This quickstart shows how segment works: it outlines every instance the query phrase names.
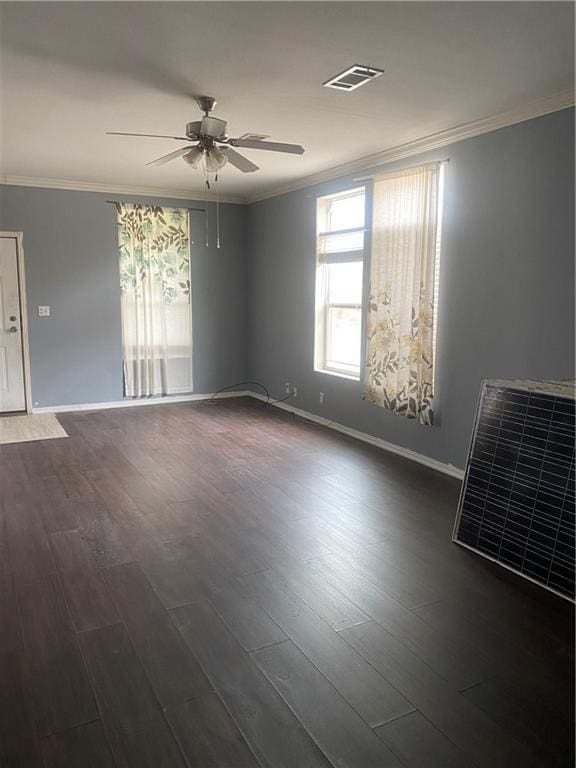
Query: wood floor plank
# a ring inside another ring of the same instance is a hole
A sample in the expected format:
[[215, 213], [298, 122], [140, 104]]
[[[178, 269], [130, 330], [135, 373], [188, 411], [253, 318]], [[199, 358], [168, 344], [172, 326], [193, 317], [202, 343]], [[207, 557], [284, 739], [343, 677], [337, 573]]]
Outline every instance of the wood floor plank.
[[419, 712], [416, 711], [378, 727], [375, 732], [393, 751], [400, 759], [406, 768], [456, 768], [469, 768], [470, 760]]
[[50, 453], [45, 450], [43, 441], [35, 441], [21, 443], [15, 446], [22, 460], [27, 473], [31, 480], [48, 478], [54, 475], [54, 469], [50, 457]]
[[80, 638], [83, 651], [96, 694], [98, 705], [112, 751], [119, 765], [134, 767], [172, 766], [179, 768], [185, 765], [179, 749], [165, 720], [159, 703], [125, 629], [121, 624], [81, 633]]
[[21, 616], [23, 636], [30, 672], [29, 686], [34, 700], [39, 733], [45, 735], [95, 720], [98, 715], [92, 691], [67, 611], [63, 593], [58, 576], [48, 576], [28, 583], [18, 594]]
[[368, 623], [342, 631], [341, 635], [355, 648], [431, 722], [439, 730], [467, 755], [470, 762], [480, 768], [525, 768], [536, 765], [527, 749], [511, 738], [461, 695], [448, 686], [444, 681], [392, 636], [375, 623]]
[[168, 613], [161, 603], [139, 567], [135, 564], [115, 567], [106, 571], [106, 582], [113, 596], [119, 612], [125, 621], [128, 632], [159, 700], [166, 706], [184, 701], [208, 691], [211, 687], [204, 673], [172, 623]]
[[350, 530], [345, 530], [334, 524], [336, 520], [331, 523], [323, 519], [315, 517], [305, 517], [290, 523], [288, 527], [303, 536], [313, 536], [334, 555], [347, 554], [355, 554], [361, 557], [367, 544], [361, 536]]
[[463, 640], [453, 639], [448, 633], [442, 632], [432, 627], [357, 571], [345, 565], [336, 556], [313, 561], [307, 566], [310, 571], [325, 578], [353, 601], [368, 615], [404, 644], [417, 656], [425, 662], [440, 675], [453, 684], [457, 691], [480, 681], [493, 674], [493, 670], [477, 652]]
[[226, 575], [224, 569], [218, 568], [215, 575], [215, 566], [210, 567], [202, 557], [202, 550], [207, 544], [201, 537], [197, 543], [189, 540], [170, 542], [161, 546], [154, 555], [141, 560], [141, 566], [164, 606], [168, 609], [203, 600], [209, 599], [227, 624], [229, 628], [246, 650], [251, 651], [287, 639], [278, 626], [254, 599], [244, 594], [241, 587], [230, 574]]
[[0, 573], [0, 653], [22, 649], [22, 638], [19, 619], [16, 592], [14, 584], [14, 578], [10, 575]]
[[171, 544], [175, 548], [179, 548], [191, 565], [204, 600], [208, 600], [220, 615], [234, 636], [247, 651], [255, 650], [286, 639], [286, 635], [277, 624], [255, 599], [246, 592], [239, 582], [227, 569], [212, 546], [212, 535], [210, 538], [200, 537], [187, 538]]
[[208, 505], [209, 515], [204, 535], [208, 539], [211, 550], [224, 565], [229, 572], [236, 576], [267, 570], [270, 566], [269, 560], [257, 552], [250, 542], [246, 543], [238, 534], [243, 530], [236, 517], [236, 508], [230, 497], [222, 494], [213, 499], [212, 494]]
[[334, 765], [349, 768], [400, 768], [400, 763], [391, 751], [384, 746], [366, 723], [318, 670], [290, 640], [278, 645], [252, 653], [251, 657], [286, 701]]
[[156, 718], [138, 729], [120, 730], [111, 729], [107, 731], [109, 741], [117, 764], [123, 768], [186, 768], [186, 763], [180, 748], [164, 720], [160, 718]]
[[184, 752], [190, 768], [260, 768], [260, 764], [219, 697], [214, 691], [187, 702], [179, 707], [168, 712], [168, 718]]
[[286, 635], [276, 622], [263, 609], [256, 599], [247, 596], [238, 584], [231, 581], [224, 585], [220, 585], [209, 590], [208, 594], [211, 603], [234, 636], [246, 651], [251, 651], [269, 646], [287, 639]]
[[100, 720], [86, 725], [77, 727], [42, 739], [42, 751], [46, 768], [115, 768], [116, 765]]
[[309, 768], [328, 768], [330, 764], [274, 688], [267, 681], [233, 637], [217, 614], [206, 604], [199, 603], [175, 609], [171, 612], [183, 636], [199, 660], [255, 754], [263, 765], [278, 768], [294, 768], [298, 766]]
[[87, 476], [74, 466], [57, 467], [57, 474], [61, 481], [68, 497], [93, 497], [94, 493], [94, 489]]
[[292, 525], [287, 524], [288, 521], [282, 519], [277, 522], [272, 519], [268, 510], [264, 508], [266, 514], [264, 519], [258, 523], [259, 530], [268, 538], [279, 543], [290, 555], [295, 560], [306, 560], [334, 553], [333, 542], [324, 535], [320, 535], [317, 531], [313, 531], [309, 525], [307, 529], [305, 527], [296, 525], [297, 521], [292, 521]]
[[89, 555], [92, 567], [99, 569], [110, 567], [134, 561], [135, 557], [129, 532], [122, 517], [122, 511], [114, 508], [110, 509], [100, 501], [93, 507], [89, 505], [80, 505], [77, 509], [80, 519], [79, 529]]
[[403, 568], [398, 568], [396, 564], [388, 563], [380, 558], [368, 548], [364, 548], [361, 557], [354, 554], [349, 556], [340, 554], [342, 562], [357, 570], [368, 579], [384, 590], [407, 608], [411, 609], [437, 601], [441, 595], [441, 591], [435, 586], [434, 582], [426, 581], [418, 575], [411, 573], [408, 561], [404, 561]]
[[419, 571], [425, 579], [434, 581], [441, 586], [443, 600], [455, 603], [464, 613], [469, 605], [474, 604], [474, 614], [490, 625], [505, 643], [515, 642], [521, 630], [523, 638], [523, 644], [537, 656], [545, 654], [551, 666], [562, 662], [562, 650], [573, 640], [573, 634], [567, 630], [566, 621], [556, 621], [559, 600], [542, 600], [542, 592], [517, 579], [525, 588], [521, 590], [517, 589], [514, 577], [502, 578], [503, 570], [496, 565], [484, 559], [481, 564], [473, 553], [459, 547], [454, 548], [447, 539], [435, 540], [433, 547], [427, 540], [415, 537], [408, 532], [395, 532], [386, 544], [372, 549], [382, 558], [409, 557], [415, 569]]
[[[477, 651], [479, 655], [487, 656], [493, 669], [493, 675], [501, 678], [513, 680], [517, 688], [526, 690], [542, 700], [549, 702], [559, 718], [569, 717], [573, 706], [573, 689], [572, 684], [574, 665], [573, 657], [570, 652], [566, 652], [566, 671], [561, 674], [556, 674], [549, 662], [541, 663], [541, 657], [536, 655], [522, 643], [520, 634], [513, 639], [503, 637], [491, 621], [485, 619], [475, 611], [473, 605], [464, 606], [446, 601], [440, 601], [417, 609], [416, 613], [432, 626], [441, 630], [445, 627], [450, 627], [455, 638], [461, 638]], [[526, 687], [526, 679], [530, 679], [530, 686]]]
[[167, 493], [171, 501], [188, 501], [196, 496], [196, 488], [184, 479], [178, 479], [169, 472], [169, 463], [155, 460], [146, 450], [144, 441], [136, 441], [128, 445], [123, 445], [122, 452], [127, 458], [147, 479], [160, 493]]
[[[463, 696], [481, 710], [495, 722], [500, 724], [519, 741], [527, 745], [540, 763], [551, 768], [563, 768], [574, 763], [573, 719], [566, 713], [567, 717], [558, 717], [557, 713], [549, 708], [539, 697], [530, 697], [511, 683], [498, 678], [492, 678], [462, 692]], [[555, 755], [551, 745], [572, 743], [572, 754], [560, 757]]]
[[141, 725], [151, 720], [160, 713], [160, 706], [153, 692], [144, 670], [136, 655], [125, 628], [121, 623], [80, 634], [79, 639], [90, 676], [93, 682], [101, 715], [106, 724], [121, 725], [128, 729], [136, 729]]
[[85, 541], [78, 530], [56, 532], [51, 535], [51, 541], [72, 621], [76, 630], [80, 632], [117, 623], [120, 618], [108, 591], [102, 574], [95, 569], [91, 562]]
[[95, 496], [84, 498], [69, 498], [62, 492], [53, 492], [46, 493], [42, 507], [42, 514], [46, 530], [50, 533], [78, 529], [85, 517], [95, 515], [97, 502]]
[[[146, 527], [157, 541], [162, 542], [173, 538], [191, 535], [196, 535], [202, 531], [202, 517], [196, 512], [193, 500], [185, 502], [172, 502], [168, 493], [161, 493], [158, 489], [148, 482], [145, 476], [135, 470], [129, 462], [117, 459], [111, 467], [111, 474], [118, 484], [134, 503], [131, 516], [133, 521], [139, 529]], [[126, 471], [126, 466], [130, 467], [131, 471]]]
[[161, 545], [155, 549], [139, 559], [139, 563], [148, 580], [165, 608], [169, 609], [200, 600], [205, 596], [203, 587], [188, 551], [172, 541]]
[[368, 621], [370, 617], [362, 611], [358, 604], [349, 599], [345, 594], [334, 587], [330, 582], [318, 575], [312, 566], [318, 561], [314, 560], [309, 564], [301, 564], [297, 567], [290, 567], [280, 564], [275, 566], [274, 571], [280, 575], [290, 589], [296, 594], [322, 618], [331, 628], [337, 631]]
[[[12, 575], [12, 569], [9, 552], [7, 537], [7, 530], [5, 514], [3, 507], [1, 491], [0, 492], [0, 574], [3, 576], [7, 576]], [[2, 468], [0, 465], [0, 485], [2, 482]]]
[[21, 651], [0, 652], [0, 765], [7, 768], [42, 768], [42, 760], [36, 725], [30, 698], [29, 678], [25, 654]]
[[347, 536], [352, 537], [357, 544], [367, 545], [377, 543], [385, 537], [385, 533], [374, 529], [365, 521], [361, 521], [337, 505], [327, 502], [323, 497], [300, 484], [283, 477], [275, 478], [275, 484], [294, 499], [298, 501], [307, 514], [311, 515], [313, 519], [323, 523]]
[[405, 698], [382, 677], [311, 609], [303, 601], [287, 588], [279, 578], [269, 572], [244, 577], [240, 579], [254, 594], [287, 635], [318, 668], [370, 726], [374, 727], [410, 711], [414, 708]]
[[40, 512], [40, 502], [27, 498], [22, 502], [4, 502], [4, 510], [6, 533], [6, 538], [11, 566], [18, 587], [28, 581], [55, 573], [56, 569]]

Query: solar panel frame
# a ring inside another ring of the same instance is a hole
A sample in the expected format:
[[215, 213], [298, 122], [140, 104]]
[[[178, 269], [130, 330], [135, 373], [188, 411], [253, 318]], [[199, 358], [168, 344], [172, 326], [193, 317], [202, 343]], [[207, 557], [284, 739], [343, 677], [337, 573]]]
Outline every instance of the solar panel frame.
[[575, 437], [576, 411], [572, 383], [487, 381], [483, 384], [474, 424], [468, 458], [453, 531], [453, 541], [569, 600], [574, 600], [575, 524]]

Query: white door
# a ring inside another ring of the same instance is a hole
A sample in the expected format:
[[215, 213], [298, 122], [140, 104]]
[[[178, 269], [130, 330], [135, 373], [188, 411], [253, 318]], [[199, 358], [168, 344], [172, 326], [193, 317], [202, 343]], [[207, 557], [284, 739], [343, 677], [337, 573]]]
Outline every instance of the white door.
[[24, 411], [26, 407], [24, 379], [23, 354], [23, 344], [17, 254], [17, 242], [15, 238], [7, 237], [0, 237], [0, 412]]

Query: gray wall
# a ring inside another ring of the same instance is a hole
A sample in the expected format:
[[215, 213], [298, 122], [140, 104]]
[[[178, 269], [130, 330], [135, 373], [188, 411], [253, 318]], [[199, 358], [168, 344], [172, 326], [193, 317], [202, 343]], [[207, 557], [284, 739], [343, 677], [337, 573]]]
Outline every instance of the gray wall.
[[[531, 378], [572, 377], [574, 373], [574, 110], [564, 110], [390, 165], [386, 169], [411, 165], [428, 159], [451, 158], [446, 168], [438, 328], [436, 426], [425, 427], [361, 400], [362, 384], [313, 371], [315, 248], [315, 197], [353, 185], [350, 177], [263, 201], [249, 206], [250, 342], [249, 375], [265, 383], [276, 396], [282, 396], [285, 381], [296, 383], [300, 392], [293, 405], [445, 462], [463, 468], [481, 381], [486, 378]], [[327, 393], [324, 407], [319, 405], [319, 391]]]
[[[349, 177], [247, 206], [222, 205], [222, 249], [203, 246], [203, 214], [192, 213], [192, 255], [195, 393], [206, 393], [249, 377], [264, 382], [275, 396], [282, 396], [287, 380], [299, 386], [296, 406], [456, 466], [463, 467], [481, 379], [492, 377], [568, 377], [574, 375], [574, 110], [565, 110], [394, 164], [398, 167], [447, 156], [438, 336], [436, 426], [430, 429], [364, 402], [359, 383], [313, 371], [315, 248], [315, 197], [353, 184]], [[115, 214], [105, 194], [0, 186], [0, 228], [24, 231], [30, 335], [33, 399], [39, 406], [114, 401], [122, 399], [120, 313]], [[194, 206], [194, 201], [131, 197], [131, 201]], [[51, 318], [38, 318], [37, 306], [51, 305]], [[326, 393], [325, 406], [319, 405], [319, 391]]]
[[[39, 406], [115, 401], [122, 400], [122, 368], [120, 302], [115, 207], [106, 203], [110, 195], [95, 193], [0, 186], [0, 229], [23, 231], [26, 273], [33, 403]], [[204, 247], [204, 213], [191, 213], [192, 259], [194, 358], [194, 392], [204, 394], [247, 377], [247, 291], [245, 230], [246, 216], [244, 205], [223, 204], [221, 210], [222, 249]], [[202, 202], [121, 196], [123, 200], [164, 205], [204, 207]], [[51, 305], [51, 317], [38, 318], [38, 305]]]

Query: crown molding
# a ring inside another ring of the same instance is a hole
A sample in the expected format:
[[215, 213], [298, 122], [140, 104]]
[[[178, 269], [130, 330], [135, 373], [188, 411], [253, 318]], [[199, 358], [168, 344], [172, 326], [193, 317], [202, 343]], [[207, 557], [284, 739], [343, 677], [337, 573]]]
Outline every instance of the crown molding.
[[[203, 202], [205, 195], [178, 189], [132, 186], [105, 184], [73, 180], [40, 178], [23, 176], [0, 175], [0, 184], [4, 185], [56, 189], [74, 191], [94, 192], [115, 195], [126, 195], [142, 197], [158, 197], [180, 199], [191, 201]], [[224, 203], [245, 204], [247, 199], [242, 196], [218, 194], [219, 201]], [[208, 193], [208, 201], [216, 202], [216, 194]]]
[[[575, 100], [574, 90], [567, 90], [528, 103], [510, 111], [468, 123], [398, 146], [308, 175], [252, 195], [219, 195], [220, 203], [249, 204], [333, 180], [446, 146], [574, 106]], [[186, 190], [178, 189], [115, 185], [62, 179], [51, 179], [20, 176], [0, 175], [0, 184], [7, 185], [105, 193], [114, 195], [129, 195], [147, 197], [162, 197], [202, 202], [205, 197]], [[216, 196], [209, 192], [208, 199], [214, 203]]]
[[529, 103], [510, 111], [468, 123], [401, 145], [385, 150], [379, 153], [363, 157], [287, 183], [247, 197], [247, 203], [254, 203], [283, 194], [351, 175], [372, 168], [416, 155], [523, 122], [574, 106], [575, 100], [574, 90], [567, 90]]

